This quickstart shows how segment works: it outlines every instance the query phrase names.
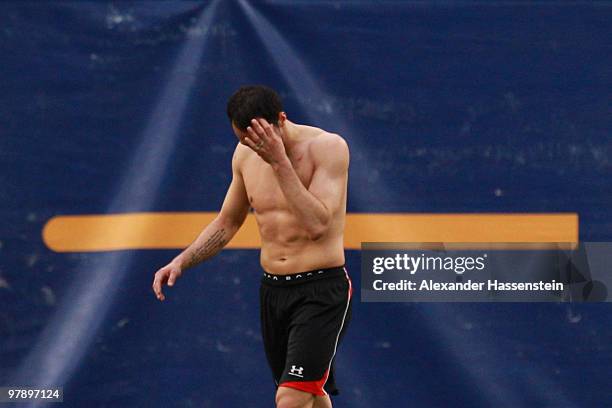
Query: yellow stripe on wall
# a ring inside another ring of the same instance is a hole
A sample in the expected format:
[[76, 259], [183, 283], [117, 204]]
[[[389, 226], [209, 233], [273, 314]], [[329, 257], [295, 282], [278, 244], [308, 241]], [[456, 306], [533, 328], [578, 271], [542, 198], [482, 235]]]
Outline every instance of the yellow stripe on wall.
[[[363, 242], [554, 242], [569, 243], [578, 242], [579, 215], [572, 213], [536, 214], [425, 214], [403, 213], [347, 213], [345, 233], [345, 248], [358, 250]], [[195, 212], [191, 213], [137, 213], [102, 215], [69, 215], [52, 217], [45, 225], [42, 232], [43, 241], [52, 250], [58, 252], [87, 252], [132, 249], [174, 249], [186, 247], [194, 240], [204, 227], [216, 217], [217, 212]], [[250, 213], [243, 226], [226, 248], [260, 248], [260, 238], [254, 216]]]

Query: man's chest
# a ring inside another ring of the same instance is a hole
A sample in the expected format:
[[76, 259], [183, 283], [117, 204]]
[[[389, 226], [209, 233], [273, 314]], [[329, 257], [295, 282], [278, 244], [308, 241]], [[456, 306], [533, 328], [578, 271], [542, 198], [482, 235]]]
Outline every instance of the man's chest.
[[[271, 166], [257, 157], [253, 157], [252, 159], [246, 162], [242, 170], [242, 173], [246, 191], [251, 206], [255, 211], [260, 212], [277, 209], [283, 209], [287, 207], [287, 201], [280, 184], [277, 176]], [[303, 157], [297, 157], [292, 163], [295, 171], [301, 183], [308, 189], [312, 180], [314, 167], [312, 163]]]

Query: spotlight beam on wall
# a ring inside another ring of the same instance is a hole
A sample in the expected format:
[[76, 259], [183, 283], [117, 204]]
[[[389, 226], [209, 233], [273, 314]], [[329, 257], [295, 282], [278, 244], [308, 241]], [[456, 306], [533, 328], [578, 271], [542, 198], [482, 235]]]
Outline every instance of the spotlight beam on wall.
[[[239, 3], [261, 42], [276, 65], [291, 90], [300, 103], [309, 120], [315, 126], [320, 126], [329, 131], [335, 130], [346, 139], [349, 145], [352, 161], [358, 160], [361, 165], [350, 168], [354, 179], [366, 183], [371, 170], [367, 163], [373, 163], [367, 148], [360, 145], [358, 138], [350, 136], [357, 134], [335, 110], [329, 93], [324, 90], [300, 57], [272, 24], [246, 0], [240, 0]], [[367, 183], [369, 194], [384, 196], [391, 196], [392, 190], [382, 182]], [[352, 205], [360, 209], [365, 209], [363, 202], [363, 191], [351, 195], [350, 185], [348, 191]]]
[[[87, 256], [76, 268], [74, 281], [36, 343], [15, 374], [12, 383], [40, 387], [55, 387], [65, 385], [97, 335], [124, 277], [129, 271], [134, 253], [129, 250]], [[133, 155], [115, 194], [107, 209], [107, 213], [124, 212], [134, 208], [149, 208], [158, 195], [162, 178], [178, 140], [181, 121], [203, 56], [210, 26], [219, 0], [215, 0], [200, 12], [192, 29], [187, 31], [185, 42], [179, 51], [172, 70], [144, 128], [140, 144]], [[44, 402], [34, 401], [29, 406], [40, 406]]]

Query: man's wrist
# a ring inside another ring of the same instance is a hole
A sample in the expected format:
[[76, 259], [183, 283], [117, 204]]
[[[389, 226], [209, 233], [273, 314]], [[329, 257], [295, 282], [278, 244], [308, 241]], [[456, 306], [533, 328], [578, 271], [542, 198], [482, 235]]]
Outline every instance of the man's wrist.
[[278, 172], [284, 169], [288, 168], [292, 168], [292, 166], [291, 162], [288, 157], [285, 154], [281, 159], [271, 164], [272, 167], [275, 172]]
[[175, 258], [171, 261], [171, 264], [175, 265], [177, 267], [182, 270], [184, 269], [184, 267], [182, 259], [179, 257]]

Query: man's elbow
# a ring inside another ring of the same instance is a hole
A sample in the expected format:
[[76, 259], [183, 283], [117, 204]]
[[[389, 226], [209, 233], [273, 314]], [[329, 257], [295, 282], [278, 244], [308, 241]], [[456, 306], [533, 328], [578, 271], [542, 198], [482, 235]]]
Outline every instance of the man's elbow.
[[330, 222], [328, 221], [315, 224], [315, 225], [310, 226], [307, 231], [309, 240], [313, 241], [317, 241], [324, 237], [328, 231]]
[[232, 235], [239, 230], [244, 221], [244, 219], [236, 218], [229, 217], [223, 216], [220, 214], [217, 219], [222, 228], [227, 231], [231, 233]]

